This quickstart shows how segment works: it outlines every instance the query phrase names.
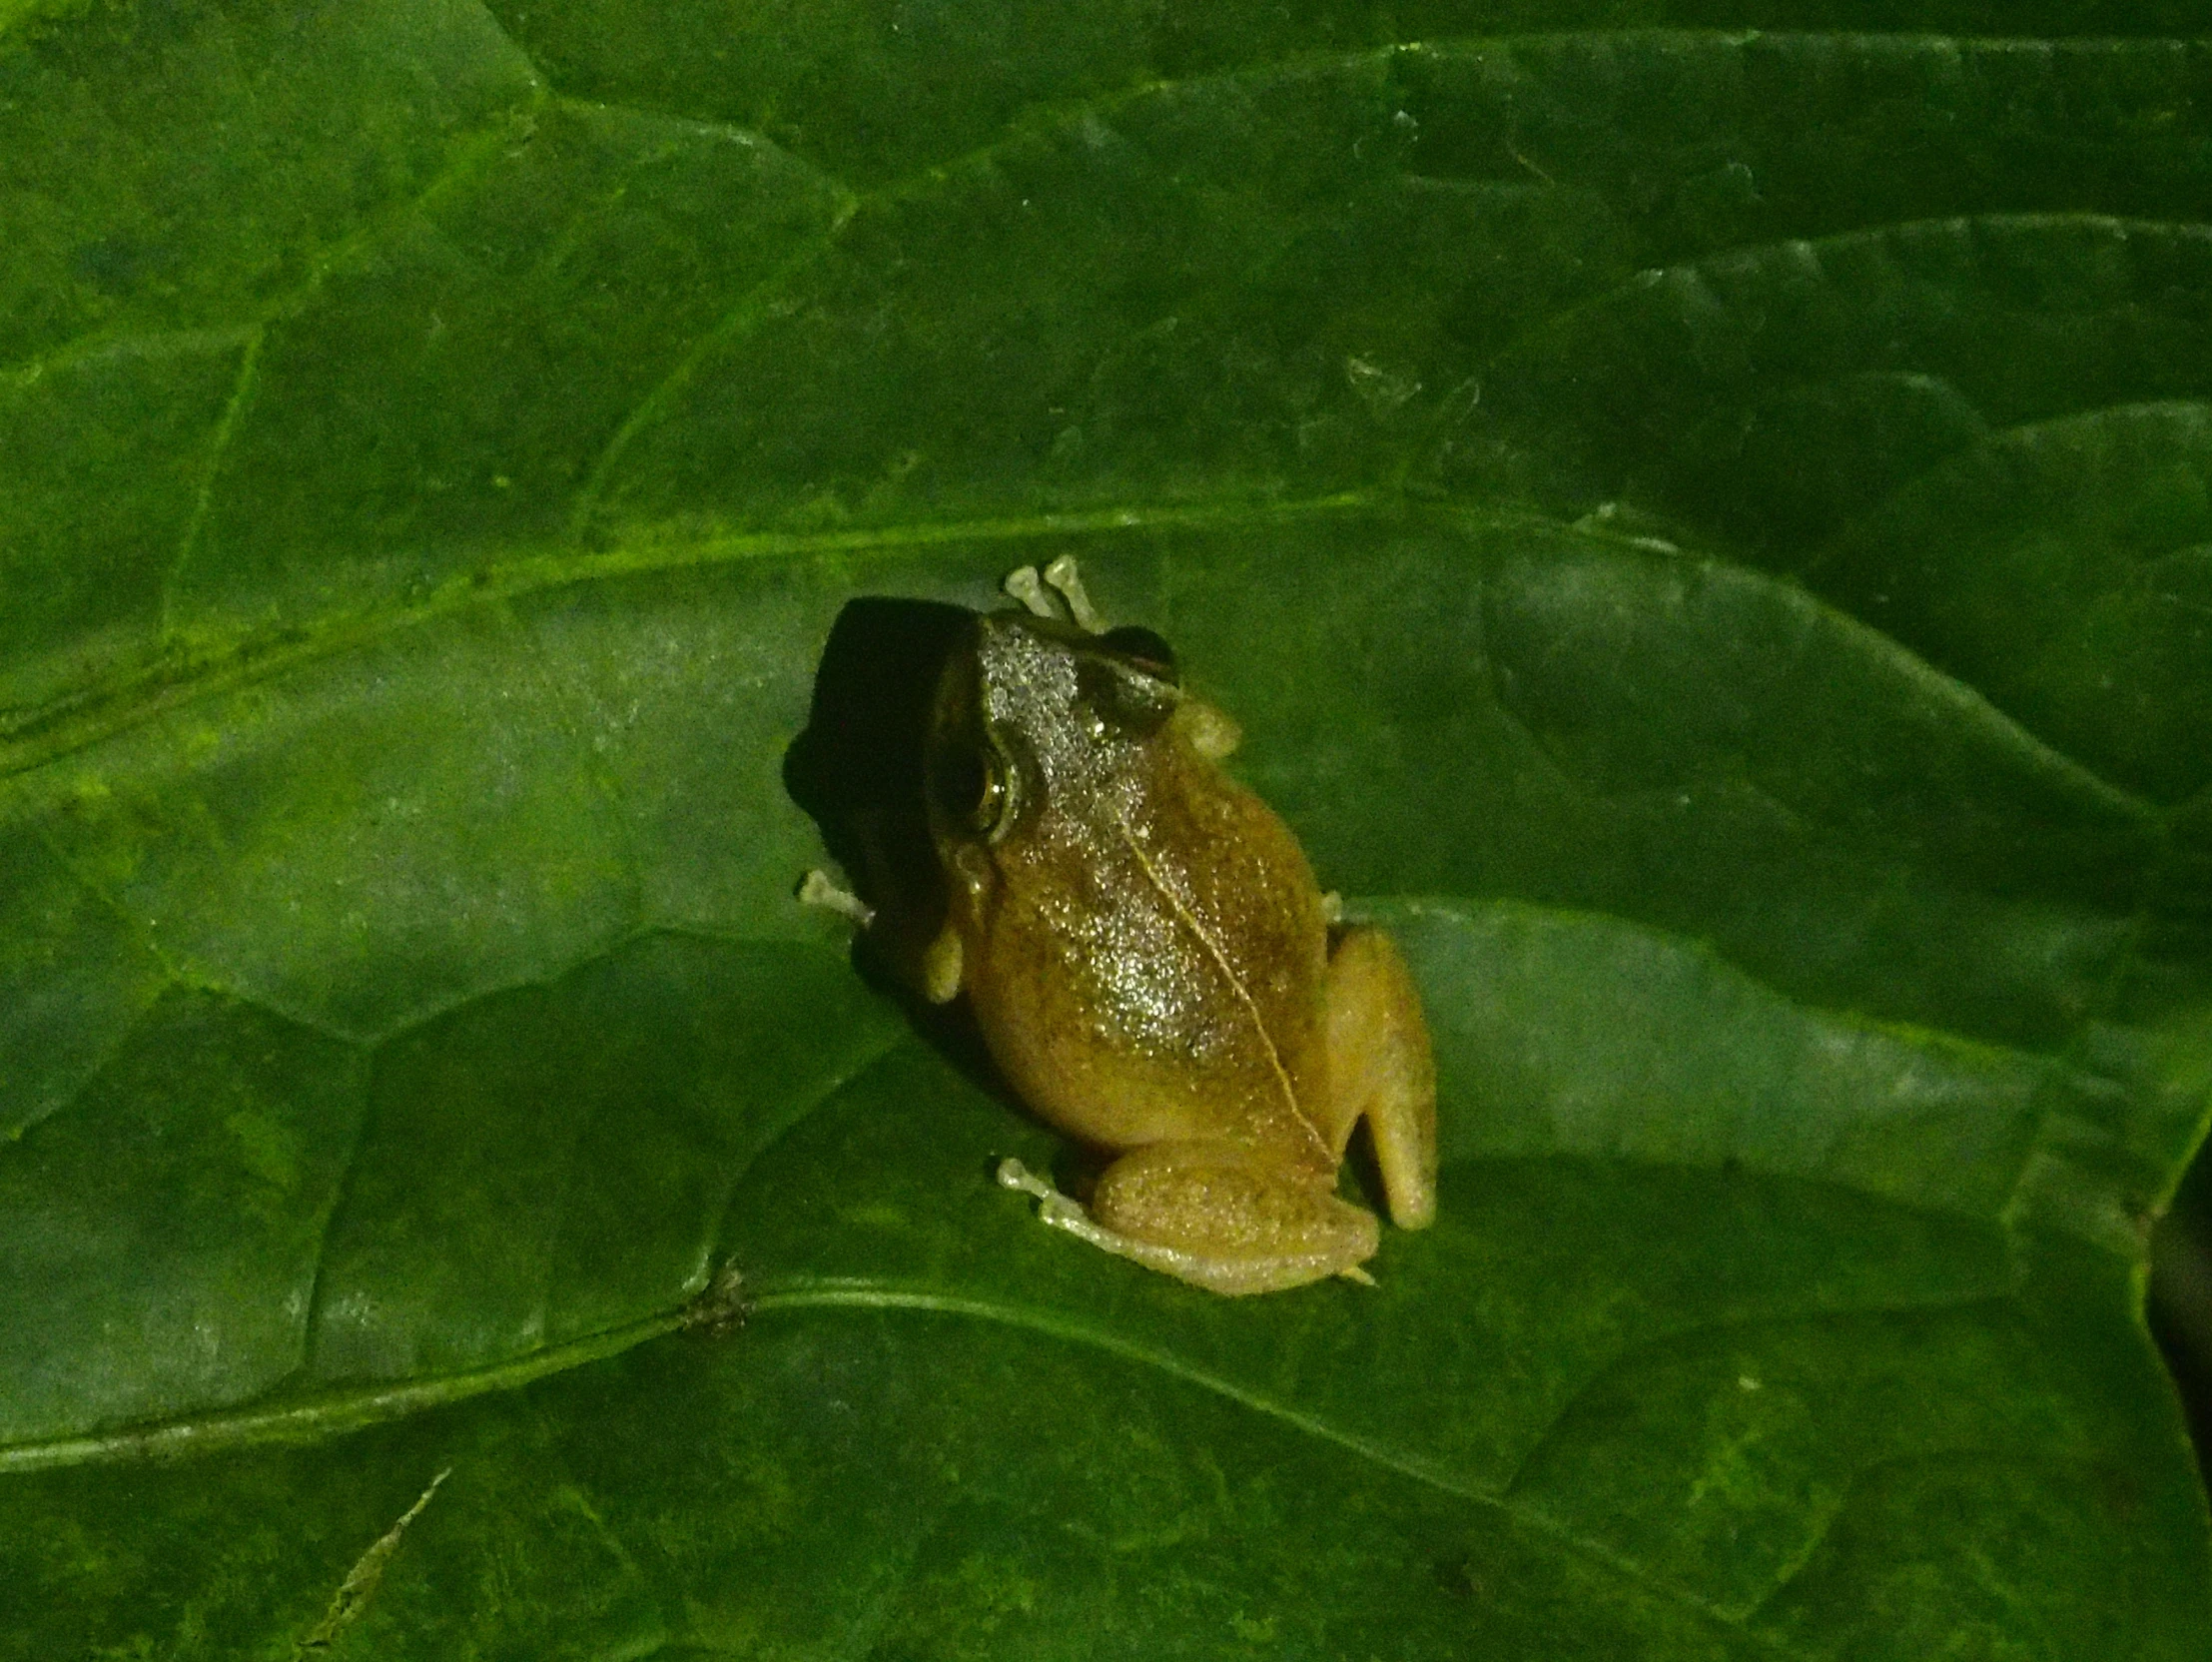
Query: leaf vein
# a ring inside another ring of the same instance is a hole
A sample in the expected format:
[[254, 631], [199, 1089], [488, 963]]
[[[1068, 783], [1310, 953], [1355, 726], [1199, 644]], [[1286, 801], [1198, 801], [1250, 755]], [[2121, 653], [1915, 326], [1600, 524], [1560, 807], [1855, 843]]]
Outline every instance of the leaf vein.
[[249, 409], [258, 386], [260, 357], [267, 333], [266, 325], [256, 325], [246, 339], [231, 393], [208, 445], [208, 454], [194, 494], [194, 501], [174, 557], [162, 583], [159, 606], [158, 640], [165, 643], [174, 636], [178, 597], [212, 510], [218, 479], [245, 412]]
[[1366, 492], [1341, 493], [1291, 501], [1256, 500], [1240, 495], [1213, 502], [1119, 505], [998, 519], [919, 522], [823, 532], [766, 531], [587, 552], [569, 548], [482, 568], [414, 603], [340, 616], [294, 634], [252, 635], [211, 650], [199, 662], [182, 662], [128, 677], [106, 694], [73, 699], [0, 728], [0, 783], [176, 709], [475, 607], [504, 605], [526, 596], [584, 583], [756, 559], [833, 557], [854, 553], [1104, 532], [1141, 533], [1166, 528], [1269, 524], [1383, 509], [1391, 500]]
[[1496, 1512], [1646, 1591], [1756, 1644], [1774, 1656], [1811, 1662], [1807, 1655], [1769, 1635], [1752, 1632], [1701, 1595], [1656, 1576], [1616, 1549], [1568, 1528], [1544, 1514], [1468, 1484], [1441, 1467], [1340, 1428], [1165, 1352], [1042, 1311], [987, 1299], [906, 1289], [888, 1283], [857, 1279], [805, 1281], [795, 1279], [754, 1299], [755, 1316], [782, 1310], [839, 1309], [909, 1309], [987, 1320], [1092, 1348], [1148, 1367], [1340, 1448], [1386, 1470], [1473, 1505]]
[[683, 1311], [677, 1308], [486, 1366], [371, 1386], [322, 1391], [292, 1399], [143, 1422], [107, 1430], [0, 1445], [0, 1474], [93, 1463], [193, 1456], [261, 1445], [313, 1443], [481, 1394], [514, 1389], [544, 1377], [612, 1356], [683, 1326]]
[[1722, 245], [1693, 258], [1641, 270], [1532, 320], [1509, 337], [1483, 365], [1486, 377], [1500, 372], [1501, 364], [1563, 332], [1570, 323], [1632, 298], [1672, 275], [1704, 286], [1715, 268], [1729, 264], [1748, 267], [1764, 256], [1787, 256], [1819, 266], [1843, 251], [1869, 248], [1904, 236], [1967, 235], [1990, 231], [2107, 230], [2119, 238], [2164, 233], [2190, 240], [2212, 241], [2212, 222], [2116, 216], [2083, 211], [1996, 212], [1880, 222], [1803, 239], [1774, 239], [1753, 243]]
[[779, 315], [779, 296], [788, 283], [831, 249], [854, 213], [854, 197], [842, 191], [829, 225], [794, 251], [768, 275], [743, 294], [732, 307], [681, 350], [667, 373], [627, 412], [583, 475], [567, 520], [570, 537], [583, 542], [610, 480], [630, 444], [674, 403], [712, 353], [722, 344], [740, 338], [758, 320]]
[[1689, 1323], [1643, 1334], [1600, 1362], [1558, 1405], [1526, 1449], [1518, 1466], [1501, 1487], [1501, 1493], [1512, 1495], [1579, 1405], [1607, 1381], [1648, 1355], [1689, 1340], [1739, 1334], [1833, 1318], [1883, 1320], [1959, 1312], [1984, 1307], [2000, 1309], [2016, 1305], [2011, 1289], [1990, 1289], [1924, 1298], [1862, 1303], [1809, 1303], [1801, 1308], [1751, 1312], [1739, 1316]]
[[477, 0], [475, 10], [492, 31], [520, 63], [526, 67], [532, 79], [541, 86], [551, 86], [551, 79], [518, 38], [484, 0]]
[[313, 1267], [299, 1327], [298, 1357], [293, 1377], [306, 1377], [313, 1369], [315, 1345], [327, 1296], [326, 1270], [332, 1232], [351, 1199], [375, 1107], [373, 1054], [369, 1048], [356, 1047], [352, 1084], [361, 1108], [355, 1115], [352, 1139], [318, 1228], [312, 1259]]

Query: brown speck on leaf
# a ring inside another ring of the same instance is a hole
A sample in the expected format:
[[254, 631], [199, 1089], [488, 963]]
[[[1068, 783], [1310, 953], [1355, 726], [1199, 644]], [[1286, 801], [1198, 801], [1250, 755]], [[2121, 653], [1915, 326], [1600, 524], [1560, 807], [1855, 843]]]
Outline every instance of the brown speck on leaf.
[[1486, 1583], [1475, 1572], [1472, 1561], [1463, 1555], [1435, 1561], [1433, 1568], [1436, 1585], [1447, 1596], [1455, 1598], [1481, 1598], [1487, 1595]]
[[743, 1292], [743, 1276], [734, 1264], [725, 1264], [716, 1271], [706, 1287], [683, 1307], [678, 1323], [683, 1330], [702, 1333], [709, 1337], [720, 1338], [742, 1327], [749, 1316], [751, 1307]]
[[407, 1528], [425, 1508], [452, 1468], [440, 1470], [416, 1499], [375, 1542], [365, 1551], [349, 1571], [319, 1625], [295, 1644], [294, 1659], [318, 1656], [330, 1650], [341, 1635], [362, 1615], [376, 1589]]

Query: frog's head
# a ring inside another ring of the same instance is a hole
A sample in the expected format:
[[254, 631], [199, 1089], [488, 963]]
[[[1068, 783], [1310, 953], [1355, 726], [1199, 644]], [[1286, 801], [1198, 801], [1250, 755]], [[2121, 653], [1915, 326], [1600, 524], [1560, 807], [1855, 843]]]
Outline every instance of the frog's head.
[[1000, 844], [1053, 803], [1067, 811], [1096, 796], [1163, 726], [1181, 698], [1175, 656], [1160, 635], [1136, 626], [1094, 633], [1071, 621], [1007, 610], [978, 616], [951, 653], [940, 679], [924, 759], [932, 823], [941, 844]]

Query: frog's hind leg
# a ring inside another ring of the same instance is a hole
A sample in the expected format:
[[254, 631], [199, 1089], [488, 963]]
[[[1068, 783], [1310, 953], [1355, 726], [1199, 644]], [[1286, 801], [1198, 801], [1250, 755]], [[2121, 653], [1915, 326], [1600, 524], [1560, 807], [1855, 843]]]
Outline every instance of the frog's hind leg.
[[1330, 1117], [1324, 1130], [1340, 1155], [1357, 1120], [1367, 1120], [1393, 1224], [1411, 1231], [1434, 1222], [1437, 1167], [1434, 1064], [1417, 991], [1393, 941], [1378, 929], [1346, 929], [1333, 947], [1325, 987], [1324, 1041], [1328, 1057]]
[[1236, 1295], [1284, 1289], [1335, 1275], [1367, 1280], [1358, 1266], [1377, 1248], [1379, 1230], [1374, 1216], [1335, 1197], [1325, 1180], [1256, 1166], [1246, 1152], [1227, 1145], [1165, 1142], [1136, 1150], [1115, 1161], [1101, 1178], [1088, 1211], [1010, 1161], [1002, 1165], [999, 1181], [1039, 1197], [1041, 1220], [1109, 1251], [1218, 1293]]

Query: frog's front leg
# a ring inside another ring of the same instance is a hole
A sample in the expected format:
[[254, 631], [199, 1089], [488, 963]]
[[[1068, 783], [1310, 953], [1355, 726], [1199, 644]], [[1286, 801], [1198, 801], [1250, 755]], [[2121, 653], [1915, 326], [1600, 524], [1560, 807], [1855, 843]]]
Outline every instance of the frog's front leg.
[[869, 938], [879, 960], [900, 981], [934, 1004], [947, 1003], [961, 991], [964, 958], [961, 936], [949, 925], [918, 935], [913, 928], [883, 930], [878, 912], [819, 868], [806, 873], [796, 894], [800, 903], [849, 918]]
[[1379, 1228], [1374, 1216], [1335, 1197], [1326, 1177], [1272, 1168], [1233, 1146], [1204, 1143], [1160, 1143], [1134, 1150], [1113, 1163], [1101, 1177], [1088, 1211], [1009, 1160], [1000, 1169], [1000, 1182], [1039, 1197], [1041, 1220], [1107, 1250], [1218, 1293], [1233, 1295], [1279, 1290], [1336, 1275], [1368, 1280], [1358, 1266], [1378, 1248]]
[[806, 871], [795, 896], [802, 905], [832, 912], [848, 919], [863, 930], [874, 922], [875, 912], [857, 894], [839, 884], [824, 871], [818, 868]]
[[1421, 1229], [1435, 1220], [1437, 1166], [1434, 1064], [1417, 991], [1391, 937], [1373, 928], [1346, 929], [1333, 945], [1324, 986], [1323, 1038], [1328, 1058], [1328, 1108], [1324, 1130], [1340, 1156], [1356, 1121], [1367, 1120], [1392, 1222], [1401, 1229]]

